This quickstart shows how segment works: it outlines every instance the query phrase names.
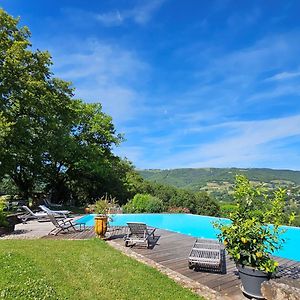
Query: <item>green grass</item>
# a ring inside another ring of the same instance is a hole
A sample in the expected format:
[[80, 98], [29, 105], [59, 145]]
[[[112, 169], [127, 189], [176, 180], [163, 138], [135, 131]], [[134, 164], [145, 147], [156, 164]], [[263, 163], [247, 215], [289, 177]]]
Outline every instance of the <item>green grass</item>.
[[100, 240], [93, 239], [83, 241], [61, 240], [14, 240], [0, 241], [0, 299], [118, 299], [200, 299], [190, 291], [181, 287], [166, 276], [156, 270], [127, 257]]

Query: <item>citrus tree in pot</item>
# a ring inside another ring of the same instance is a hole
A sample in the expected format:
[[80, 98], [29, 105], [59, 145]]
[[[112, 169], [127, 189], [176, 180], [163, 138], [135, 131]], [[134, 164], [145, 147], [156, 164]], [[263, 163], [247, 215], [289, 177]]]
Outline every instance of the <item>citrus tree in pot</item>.
[[255, 187], [245, 176], [237, 175], [234, 196], [237, 206], [235, 211], [230, 214], [230, 222], [219, 221], [214, 223], [215, 227], [220, 230], [218, 237], [221, 242], [223, 242], [229, 255], [235, 262], [237, 266], [242, 284], [242, 291], [249, 296], [257, 298], [263, 298], [260, 289], [262, 282], [268, 280], [276, 270], [278, 264], [271, 256], [275, 251], [281, 248], [284, 241], [281, 236], [284, 231], [279, 227], [287, 216], [284, 212], [285, 200], [286, 193], [284, 189], [279, 189], [270, 194], [261, 187]]

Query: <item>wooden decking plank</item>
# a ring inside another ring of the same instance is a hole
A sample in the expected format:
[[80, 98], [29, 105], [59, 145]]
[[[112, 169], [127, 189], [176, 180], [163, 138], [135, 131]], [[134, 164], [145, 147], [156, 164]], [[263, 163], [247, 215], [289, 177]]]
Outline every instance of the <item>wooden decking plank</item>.
[[300, 263], [295, 261], [287, 261], [285, 260], [284, 262], [280, 264], [280, 266], [289, 267], [287, 268], [294, 267], [300, 267]]
[[[174, 247], [171, 249], [165, 248], [167, 247], [162, 248], [158, 246], [156, 250], [152, 249], [147, 249], [147, 248], [142, 251], [143, 252], [145, 256], [149, 256], [154, 254], [158, 257], [160, 255], [165, 255], [166, 253], [171, 254], [178, 252], [185, 253], [187, 257], [188, 255], [191, 247], [181, 247], [183, 246]], [[156, 247], [155, 245], [154, 249]]]
[[[208, 286], [213, 288], [214, 287], [224, 285], [226, 283], [233, 281], [239, 281], [239, 277], [238, 276], [234, 274], [227, 275], [229, 276], [224, 275], [224, 277], [219, 277], [214, 280], [215, 281], [207, 284], [209, 284]], [[204, 280], [203, 283], [206, 283], [207, 281], [208, 280]]]
[[188, 258], [184, 257], [180, 257], [178, 258], [173, 258], [168, 261], [163, 262], [162, 265], [169, 267], [170, 265], [170, 267], [174, 265], [176, 268], [177, 269], [184, 268], [188, 268]]
[[184, 258], [187, 256], [179, 252], [178, 253], [172, 254], [166, 254], [162, 256], [160, 255], [159, 257], [155, 256], [150, 256], [148, 257], [152, 259], [153, 260], [154, 260], [159, 263], [164, 264], [165, 261], [169, 261], [169, 260], [174, 258], [176, 256], [178, 258]]

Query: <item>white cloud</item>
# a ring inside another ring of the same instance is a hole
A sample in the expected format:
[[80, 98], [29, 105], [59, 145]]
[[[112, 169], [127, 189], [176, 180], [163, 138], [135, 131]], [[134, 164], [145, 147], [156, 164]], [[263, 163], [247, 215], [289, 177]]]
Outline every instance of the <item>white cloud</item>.
[[56, 69], [60, 72], [60, 76], [73, 80], [77, 79], [92, 78], [97, 80], [101, 84], [105, 84], [113, 81], [122, 80], [131, 81], [138, 80], [141, 72], [148, 68], [147, 64], [141, 61], [134, 52], [115, 45], [109, 44], [94, 39], [90, 39], [81, 42], [81, 48], [73, 50], [74, 49], [69, 49], [70, 53], [57, 57], [57, 62]]
[[55, 70], [55, 75], [64, 79], [73, 81], [76, 87], [75, 96], [79, 97], [88, 102], [101, 102], [105, 112], [109, 113], [113, 117], [115, 122], [120, 123], [131, 118], [135, 113], [140, 105], [142, 105], [143, 97], [139, 91], [138, 86], [144, 81], [149, 71], [149, 66], [145, 63], [133, 52], [115, 45], [105, 43], [94, 39], [82, 41], [77, 41], [82, 47], [78, 47], [73, 43], [64, 45], [64, 52], [61, 54], [57, 48], [54, 52]]
[[[269, 161], [278, 157], [278, 153], [275, 144], [278, 143], [284, 146], [284, 139], [293, 137], [300, 136], [300, 115], [296, 115], [288, 117], [275, 119], [270, 119], [258, 121], [245, 121], [224, 123], [217, 125], [213, 125], [214, 129], [219, 128], [220, 132], [226, 131], [226, 136], [216, 141], [201, 143], [189, 150], [169, 155], [167, 159], [155, 161], [153, 167], [161, 168], [188, 167], [206, 167], [211, 166], [218, 167], [241, 166], [255, 166], [258, 162], [265, 161]], [[290, 152], [286, 152], [286, 156], [289, 156]], [[281, 160], [284, 155], [280, 153]]]
[[300, 135], [300, 115], [295, 115], [297, 116], [257, 121], [251, 121], [231, 122], [218, 125], [221, 128], [225, 128], [235, 133], [233, 137], [228, 137], [220, 141], [201, 147], [201, 153], [207, 156], [216, 156], [220, 157], [225, 156], [230, 156], [234, 153], [251, 153], [258, 146], [274, 141], [293, 136]]
[[137, 5], [131, 9], [118, 10], [105, 13], [94, 14], [95, 19], [101, 23], [106, 26], [119, 26], [127, 20], [132, 20], [136, 23], [141, 25], [145, 24], [150, 21], [153, 15], [161, 6], [166, 0], [152, 0], [150, 1], [143, 1], [142, 4]]
[[[266, 36], [254, 43], [253, 45], [228, 52], [220, 46], [216, 48], [211, 45], [202, 45], [205, 54], [203, 57], [203, 50], [199, 51], [199, 47], [196, 43], [194, 53], [189, 45], [186, 49], [190, 59], [195, 63], [199, 62], [199, 69], [195, 73], [199, 81], [208, 83], [218, 79], [217, 83], [220, 85], [227, 84], [235, 84], [235, 88], [240, 88], [241, 83], [245, 88], [252, 82], [257, 82], [258, 76], [266, 74], [266, 72], [275, 72], [286, 67], [288, 65], [293, 65], [295, 69], [299, 67], [295, 63], [295, 57], [297, 57], [300, 50], [300, 44], [297, 42], [300, 36], [300, 32], [292, 32], [279, 35]], [[183, 49], [180, 54], [184, 56], [186, 54]]]
[[95, 19], [99, 21], [105, 25], [106, 26], [117, 26], [121, 25], [124, 20], [124, 17], [120, 14], [119, 10], [114, 11], [116, 12], [111, 12], [103, 14], [99, 14], [95, 15]]
[[293, 78], [298, 77], [300, 77], [300, 72], [283, 72], [276, 74], [273, 76], [266, 79], [266, 81], [279, 81]]
[[267, 100], [271, 99], [274, 100], [278, 97], [290, 95], [293, 95], [300, 96], [300, 91], [297, 83], [293, 85], [285, 85], [274, 87], [273, 87], [267, 91], [259, 92], [254, 93], [253, 95], [248, 98], [247, 97], [247, 102], [252, 102], [260, 100]]
[[[294, 61], [300, 51], [300, 44], [296, 42], [299, 40], [300, 34], [299, 30], [285, 33], [265, 36], [251, 45], [247, 47], [229, 51], [208, 41], [206, 46], [195, 42], [194, 49], [189, 45], [176, 52], [177, 59], [186, 61], [186, 57], [188, 57], [188, 63], [193, 65], [193, 71], [194, 77], [189, 81], [193, 82], [187, 87], [186, 92], [174, 97], [177, 106], [184, 102], [184, 103], [200, 116], [217, 108], [219, 112], [216, 117], [219, 119], [215, 122], [221, 122], [232, 117], [257, 111], [261, 117], [264, 113], [272, 111], [272, 103], [281, 104], [283, 109], [290, 106], [295, 97], [281, 97], [291, 95], [296, 96], [300, 95], [298, 77], [298, 72], [295, 71], [290, 73], [283, 72], [268, 83], [265, 79], [266, 74], [271, 74], [288, 68], [286, 66], [293, 66], [293, 70], [299, 70], [300, 64]], [[298, 80], [290, 80], [288, 83], [282, 79], [290, 77]], [[272, 99], [272, 101], [265, 101]]]

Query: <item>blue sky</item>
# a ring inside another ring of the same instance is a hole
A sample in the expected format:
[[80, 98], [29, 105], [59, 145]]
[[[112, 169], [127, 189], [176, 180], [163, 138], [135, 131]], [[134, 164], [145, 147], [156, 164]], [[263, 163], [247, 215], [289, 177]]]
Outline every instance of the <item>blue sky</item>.
[[0, 6], [15, 16], [21, 16], [21, 24], [28, 25], [32, 33], [32, 42], [35, 48], [51, 51], [54, 63], [53, 70], [56, 76], [73, 82], [76, 89], [76, 96], [88, 102], [101, 102], [105, 112], [112, 116], [118, 132], [124, 133], [126, 140], [115, 152], [130, 159], [137, 168], [220, 167], [264, 167], [300, 170], [300, 17], [300, 1], [241, 1], [217, 0], [213, 1], [155, 0], [57, 1], [38, 1], [0, 0]]

